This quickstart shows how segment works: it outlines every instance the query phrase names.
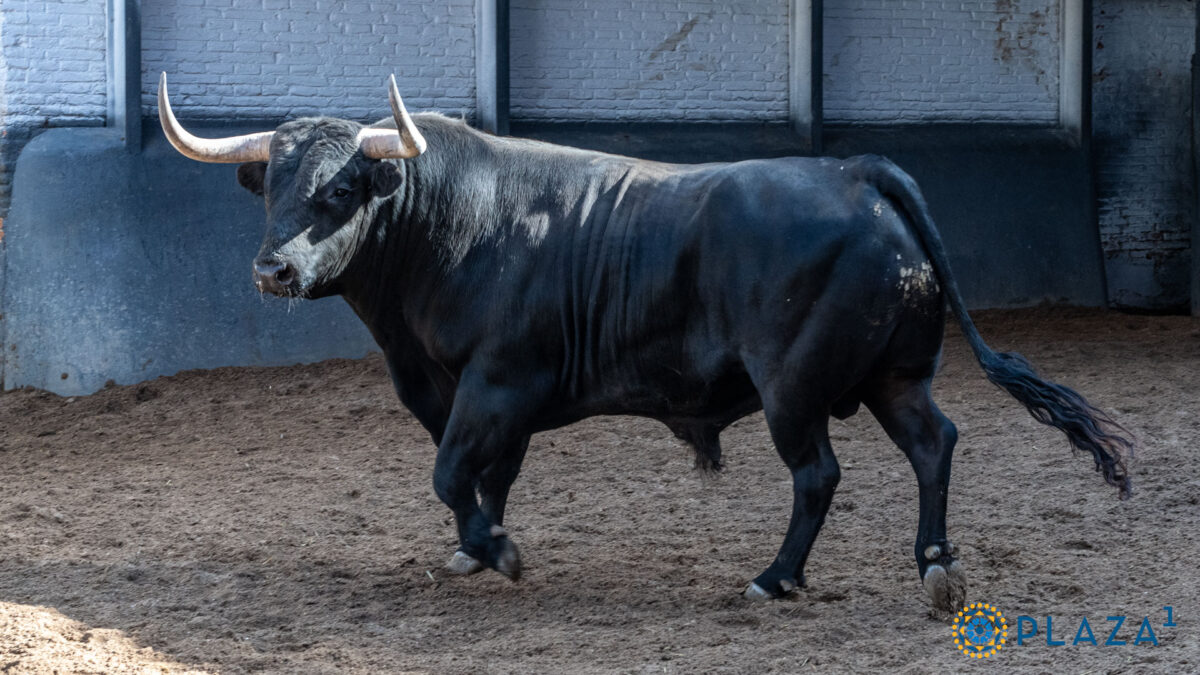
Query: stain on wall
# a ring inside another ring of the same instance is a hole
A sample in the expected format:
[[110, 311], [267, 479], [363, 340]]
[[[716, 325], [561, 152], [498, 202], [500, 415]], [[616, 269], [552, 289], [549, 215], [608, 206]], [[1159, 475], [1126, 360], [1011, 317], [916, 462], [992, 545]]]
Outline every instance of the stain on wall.
[[1010, 123], [1049, 126], [1058, 122], [1060, 0], [827, 0], [825, 4], [824, 73], [825, 119], [834, 123], [877, 124], [942, 122], [953, 123]]
[[1057, 74], [1049, 78], [1046, 66], [1059, 64], [1057, 56], [1047, 57], [1044, 53], [1048, 45], [1051, 50], [1057, 50], [1057, 36], [1050, 33], [1050, 28], [1058, 29], [1058, 17], [1050, 18], [1046, 12], [1060, 10], [1062, 6], [1037, 9], [1026, 12], [1021, 11], [1015, 0], [997, 0], [996, 9], [999, 15], [996, 21], [996, 36], [994, 48], [994, 60], [1018, 68], [1021, 72], [1031, 73], [1050, 99], [1058, 95], [1048, 88], [1048, 81], [1055, 81]]
[[788, 112], [788, 3], [784, 0], [739, 0], [724, 3], [690, 0], [513, 0], [510, 8], [510, 87], [511, 117], [516, 120], [559, 121], [786, 121]]
[[1097, 0], [1094, 5], [1093, 128], [1099, 223], [1110, 301], [1114, 306], [1169, 311], [1184, 310], [1189, 300], [1190, 232], [1195, 210], [1195, 176], [1191, 152], [1191, 58], [1195, 48], [1195, 3], [1191, 0]]

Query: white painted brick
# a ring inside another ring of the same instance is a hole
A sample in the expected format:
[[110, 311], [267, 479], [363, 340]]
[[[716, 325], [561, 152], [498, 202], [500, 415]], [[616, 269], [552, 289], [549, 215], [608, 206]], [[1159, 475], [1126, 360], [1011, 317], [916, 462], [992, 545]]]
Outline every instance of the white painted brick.
[[18, 153], [30, 139], [44, 128], [64, 126], [96, 126], [104, 124], [106, 104], [105, 55], [105, 0], [3, 0], [0, 4], [0, 162], [0, 218], [7, 212], [13, 170]]
[[156, 115], [155, 93], [159, 71], [167, 71], [180, 117], [195, 119], [280, 119], [309, 114], [327, 114], [372, 121], [389, 114], [385, 83], [393, 72], [409, 110], [438, 110], [453, 114], [473, 115], [475, 107], [474, 54], [474, 0], [380, 2], [305, 0], [166, 0], [143, 3], [143, 113]]
[[1056, 0], [827, 0], [824, 5], [824, 114], [827, 121], [857, 123], [996, 122], [1054, 125], [1058, 117], [1060, 3]]
[[739, 0], [722, 3], [669, 0], [513, 0], [510, 5], [511, 115], [514, 119], [547, 120], [630, 120], [783, 121], [788, 115], [788, 3], [784, 0]]

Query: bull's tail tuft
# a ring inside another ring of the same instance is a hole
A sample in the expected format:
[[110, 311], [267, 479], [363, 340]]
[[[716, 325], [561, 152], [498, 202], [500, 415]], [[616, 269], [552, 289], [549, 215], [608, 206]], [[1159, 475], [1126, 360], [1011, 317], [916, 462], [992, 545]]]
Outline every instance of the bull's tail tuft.
[[1039, 422], [1056, 428], [1064, 432], [1073, 448], [1090, 453], [1094, 459], [1096, 470], [1102, 473], [1107, 483], [1118, 488], [1121, 500], [1127, 498], [1132, 494], [1131, 484], [1124, 458], [1132, 454], [1134, 444], [1127, 436], [1126, 430], [1070, 388], [1042, 379], [1024, 356], [1013, 352], [997, 353], [987, 348], [980, 356], [980, 361], [989, 381], [1010, 394], [1028, 410]]
[[990, 381], [1017, 399], [1038, 421], [1059, 429], [1066, 434], [1072, 447], [1090, 453], [1109, 484], [1119, 488], [1122, 500], [1132, 494], [1125, 458], [1132, 456], [1134, 445], [1126, 430], [1070, 388], [1042, 379], [1024, 357], [1015, 353], [997, 353], [984, 342], [967, 311], [963, 299], [952, 274], [943, 243], [915, 181], [890, 161], [877, 156], [866, 156], [856, 159], [856, 167], [862, 176], [903, 207], [934, 268], [951, 309], [975, 355]]

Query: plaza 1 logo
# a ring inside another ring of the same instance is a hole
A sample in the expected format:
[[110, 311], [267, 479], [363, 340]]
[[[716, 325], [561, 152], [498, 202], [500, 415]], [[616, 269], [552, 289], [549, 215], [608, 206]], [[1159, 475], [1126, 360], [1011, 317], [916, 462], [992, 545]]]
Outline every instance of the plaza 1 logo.
[[[1152, 621], [1150, 615], [1144, 615], [1139, 623], [1135, 618], [1122, 615], [1111, 615], [1104, 618], [1104, 623], [1097, 621], [1096, 629], [1100, 634], [1099, 639], [1087, 616], [1074, 620], [1060, 620], [1059, 626], [1066, 624], [1066, 629], [1058, 635], [1063, 639], [1055, 639], [1055, 616], [1046, 614], [1043, 625], [1046, 646], [1082, 645], [1116, 647], [1128, 645], [1143, 645], [1158, 646], [1159, 638], [1155, 630], [1156, 621]], [[1024, 615], [1017, 617], [1016, 645], [1023, 645], [1040, 634], [1037, 618]], [[1159, 626], [1159, 633], [1176, 626], [1172, 606], [1164, 606], [1165, 619]], [[1138, 626], [1136, 635], [1132, 640], [1121, 638], [1118, 633], [1125, 627], [1125, 638], [1131, 633], [1133, 624]], [[1067, 641], [1073, 628], [1075, 637]]]
[[971, 658], [987, 658], [997, 653], [1007, 641], [1007, 621], [999, 610], [985, 603], [971, 603], [958, 612], [953, 622], [954, 644], [959, 651]]
[[[1140, 620], [1122, 615], [1106, 615], [1103, 624], [1083, 616], [1076, 619], [1045, 615], [1041, 623], [1036, 617], [1021, 615], [1017, 617], [1015, 628], [1015, 646], [1024, 646], [1028, 643], [1040, 644], [1041, 640], [1033, 640], [1043, 634], [1046, 646], [1094, 646], [1117, 647], [1129, 645], [1158, 646], [1161, 633], [1177, 626], [1172, 605], [1161, 609], [1165, 616], [1161, 621], [1151, 619], [1151, 615], [1144, 615]], [[985, 603], [973, 603], [963, 607], [954, 618], [952, 632], [955, 647], [967, 657], [982, 659], [996, 655], [1009, 641], [1009, 628], [1007, 620], [999, 610]], [[1138, 626], [1133, 639], [1129, 639], [1134, 625]]]

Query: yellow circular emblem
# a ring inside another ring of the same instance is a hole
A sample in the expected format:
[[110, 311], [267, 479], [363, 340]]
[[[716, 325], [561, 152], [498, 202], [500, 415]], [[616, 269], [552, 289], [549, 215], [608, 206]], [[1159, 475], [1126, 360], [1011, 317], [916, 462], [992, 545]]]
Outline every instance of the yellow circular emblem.
[[999, 651], [1007, 641], [1007, 623], [1001, 612], [997, 609], [985, 603], [973, 603], [962, 608], [954, 619], [952, 633], [956, 648], [970, 658], [987, 658]]

